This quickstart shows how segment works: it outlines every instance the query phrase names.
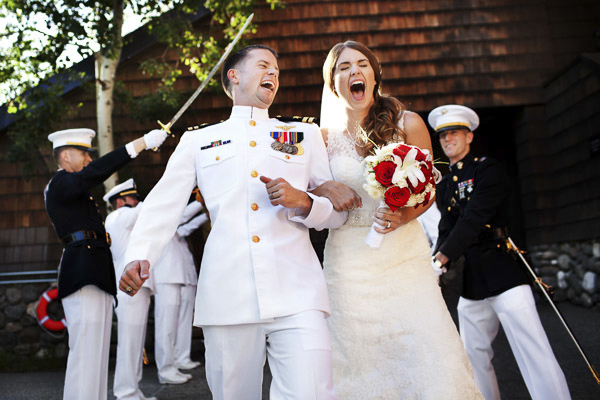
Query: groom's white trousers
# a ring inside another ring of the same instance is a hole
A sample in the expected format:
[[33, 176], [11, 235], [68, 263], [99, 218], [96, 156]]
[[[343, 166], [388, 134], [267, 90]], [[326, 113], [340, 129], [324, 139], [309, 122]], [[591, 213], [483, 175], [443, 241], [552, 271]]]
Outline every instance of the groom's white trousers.
[[481, 300], [469, 300], [461, 297], [457, 306], [460, 334], [473, 369], [476, 383], [486, 400], [500, 400], [500, 395], [497, 380], [491, 360], [493, 356], [492, 343], [498, 333], [499, 323], [501, 323], [526, 385], [533, 400], [554, 400], [571, 399], [565, 377], [553, 353], [538, 315], [530, 285], [521, 285], [495, 296]]
[[271, 322], [221, 326], [203, 326], [206, 351], [206, 369], [207, 379], [214, 400], [261, 400], [262, 394], [263, 368], [267, 357], [272, 376], [270, 391], [270, 400], [311, 400], [316, 399], [331, 400], [336, 399], [332, 381], [331, 350], [327, 325], [324, 313], [320, 311], [306, 311], [294, 315], [276, 318]]

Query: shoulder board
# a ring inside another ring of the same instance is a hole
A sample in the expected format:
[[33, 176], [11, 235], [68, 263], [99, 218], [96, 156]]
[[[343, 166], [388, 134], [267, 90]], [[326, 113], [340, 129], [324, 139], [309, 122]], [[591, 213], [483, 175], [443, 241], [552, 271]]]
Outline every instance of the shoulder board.
[[296, 122], [309, 123], [313, 123], [317, 124], [319, 123], [319, 119], [315, 117], [308, 117], [296, 116], [288, 117], [277, 115], [279, 116], [276, 116], [277, 119], [283, 122]]
[[222, 122], [224, 121], [220, 121], [218, 122], [210, 123], [206, 123], [199, 125], [192, 126], [187, 128], [187, 131], [191, 131], [205, 128]]

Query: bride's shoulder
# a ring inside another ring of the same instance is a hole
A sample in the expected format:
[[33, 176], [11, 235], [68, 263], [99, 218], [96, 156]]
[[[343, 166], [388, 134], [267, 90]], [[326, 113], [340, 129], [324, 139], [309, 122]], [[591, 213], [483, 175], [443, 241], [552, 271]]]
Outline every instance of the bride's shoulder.
[[402, 118], [403, 126], [403, 130], [408, 134], [411, 132], [419, 132], [428, 131], [424, 121], [417, 113], [408, 110], [404, 112]]
[[323, 140], [326, 146], [328, 143], [329, 128], [323, 127], [321, 127], [320, 130]]

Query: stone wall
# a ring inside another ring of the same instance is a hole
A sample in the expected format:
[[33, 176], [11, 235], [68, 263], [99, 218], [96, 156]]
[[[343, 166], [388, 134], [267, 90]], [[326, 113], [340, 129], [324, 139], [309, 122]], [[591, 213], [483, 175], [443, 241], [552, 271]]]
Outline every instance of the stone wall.
[[542, 278], [544, 282], [554, 287], [554, 302], [568, 301], [575, 304], [600, 310], [600, 239], [550, 244], [533, 246], [530, 250], [530, 256], [532, 264], [538, 276]]
[[[47, 367], [49, 362], [60, 362], [67, 357], [68, 349], [66, 332], [48, 332], [38, 324], [36, 316], [36, 309], [39, 299], [44, 292], [51, 287], [48, 283], [0, 285], [0, 370], [23, 369], [35, 369], [36, 365], [40, 367]], [[65, 316], [59, 302], [51, 302], [48, 307], [48, 312], [52, 319], [59, 319]]]

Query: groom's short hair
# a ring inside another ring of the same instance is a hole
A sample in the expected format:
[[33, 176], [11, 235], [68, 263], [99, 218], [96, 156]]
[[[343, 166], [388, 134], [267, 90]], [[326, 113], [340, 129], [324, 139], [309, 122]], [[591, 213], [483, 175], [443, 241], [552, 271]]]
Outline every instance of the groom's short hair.
[[278, 60], [279, 56], [278, 53], [273, 49], [265, 45], [258, 44], [254, 45], [251, 45], [244, 48], [229, 56], [225, 62], [222, 68], [221, 75], [222, 85], [224, 90], [228, 97], [233, 98], [231, 91], [231, 83], [227, 75], [228, 71], [237, 67], [246, 57], [250, 51], [257, 49], [264, 49], [270, 51]]

